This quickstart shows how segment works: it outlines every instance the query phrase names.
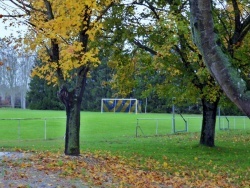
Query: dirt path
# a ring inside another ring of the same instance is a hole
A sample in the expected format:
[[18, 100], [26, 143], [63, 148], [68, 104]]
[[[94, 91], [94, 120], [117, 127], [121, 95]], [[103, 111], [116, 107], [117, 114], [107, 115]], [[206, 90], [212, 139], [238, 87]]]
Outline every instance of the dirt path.
[[36, 165], [31, 163], [27, 163], [31, 157], [34, 157], [33, 154], [26, 153], [12, 152], [0, 152], [0, 188], [49, 188], [61, 188], [65, 187], [70, 188], [84, 188], [91, 187], [86, 185], [86, 183], [79, 179], [64, 178], [60, 176], [61, 171], [54, 171], [42, 170], [42, 165], [39, 169]]

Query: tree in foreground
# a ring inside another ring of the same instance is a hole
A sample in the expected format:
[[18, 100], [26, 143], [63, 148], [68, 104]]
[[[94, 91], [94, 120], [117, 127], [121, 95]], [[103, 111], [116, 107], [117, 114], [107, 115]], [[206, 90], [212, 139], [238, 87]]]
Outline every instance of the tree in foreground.
[[[176, 98], [175, 102], [181, 105], [185, 103], [194, 104], [200, 99], [203, 107], [203, 118], [200, 143], [210, 147], [214, 146], [217, 107], [222, 94], [220, 89], [205, 67], [199, 52], [190, 39], [189, 21], [187, 16], [183, 16], [188, 13], [187, 5], [184, 1], [180, 4], [176, 3], [164, 6], [160, 3], [151, 3], [146, 1], [128, 5], [121, 8], [116, 10], [112, 9], [117, 19], [108, 26], [112, 26], [113, 34], [112, 38], [117, 38], [116, 43], [113, 47], [112, 61], [108, 64], [117, 71], [113, 81], [113, 87], [117, 88], [123, 96], [142, 88], [142, 92], [145, 96], [149, 93], [154, 93], [163, 98]], [[145, 10], [140, 13], [136, 12], [138, 6]], [[172, 99], [169, 104], [172, 105]], [[111, 19], [115, 16], [110, 16]]]
[[[169, 98], [176, 97], [176, 102], [182, 103], [196, 103], [200, 99], [203, 109], [203, 117], [200, 144], [207, 146], [214, 146], [216, 118], [217, 108], [222, 95], [222, 91], [217, 83], [210, 74], [207, 69], [201, 55], [196, 47], [190, 37], [191, 33], [189, 19], [189, 10], [187, 1], [180, 1], [168, 2], [169, 4], [158, 2], [141, 1], [118, 7], [114, 10], [110, 19], [117, 18], [110, 24], [113, 35], [112, 39], [117, 38], [116, 43], [113, 48], [113, 59], [109, 64], [118, 71], [113, 80], [113, 86], [119, 89], [121, 95], [127, 95], [139, 89], [137, 87], [143, 87], [145, 93], [155, 93], [164, 98]], [[229, 2], [224, 7], [218, 6], [219, 2], [215, 2], [213, 8], [213, 13], [216, 18], [217, 29], [220, 33], [220, 37], [228, 38], [220, 42], [222, 46], [233, 46], [230, 42], [236, 40], [230, 34], [236, 30], [230, 26], [236, 21], [232, 17], [237, 16], [237, 6]], [[233, 56], [231, 48], [225, 49]], [[246, 46], [240, 49], [246, 51]], [[146, 80], [144, 86], [140, 83]], [[219, 27], [220, 23], [224, 27]], [[242, 62], [237, 63], [242, 66]], [[143, 9], [143, 12], [137, 11]]]
[[27, 22], [30, 28], [25, 38], [24, 43], [32, 50], [36, 50], [41, 61], [42, 65], [34, 69], [32, 75], [46, 79], [49, 83], [54, 84], [59, 86], [58, 96], [65, 106], [67, 119], [66, 124], [65, 155], [80, 155], [80, 109], [88, 75], [90, 70], [99, 65], [98, 49], [90, 44], [96, 40], [96, 33], [101, 32], [103, 16], [113, 4], [113, 1], [100, 1], [90, 0], [86, 1], [70, 0], [55, 0], [51, 1], [47, 0], [25, 0], [9, 0], [14, 4], [25, 12], [28, 16]]
[[[211, 0], [204, 0], [200, 1], [194, 0], [190, 0], [191, 21], [191, 25], [193, 36], [195, 43], [199, 49], [207, 66], [211, 73], [223, 90], [230, 100], [234, 103], [250, 118], [250, 84], [249, 79], [250, 71], [249, 67], [250, 67], [249, 61], [245, 61], [240, 64], [241, 66], [235, 63], [234, 51], [240, 46], [244, 45], [243, 41], [249, 33], [250, 27], [250, 13], [249, 6], [244, 5], [243, 3], [247, 3], [247, 1], [242, 1], [232, 0], [232, 5], [235, 13], [233, 18], [234, 22], [234, 31], [229, 41], [229, 44], [226, 51], [220, 41], [215, 29], [214, 19], [212, 13], [212, 7]], [[249, 54], [249, 51], [244, 54]], [[242, 56], [238, 57], [242, 59]]]

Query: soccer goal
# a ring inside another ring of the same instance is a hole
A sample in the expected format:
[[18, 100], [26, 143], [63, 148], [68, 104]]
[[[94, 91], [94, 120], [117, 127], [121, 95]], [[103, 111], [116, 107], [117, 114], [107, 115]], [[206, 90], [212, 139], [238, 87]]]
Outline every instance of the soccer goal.
[[106, 112], [121, 112], [136, 113], [141, 112], [141, 105], [140, 101], [136, 99], [116, 98], [117, 99], [111, 98], [103, 98], [101, 101], [101, 113]]

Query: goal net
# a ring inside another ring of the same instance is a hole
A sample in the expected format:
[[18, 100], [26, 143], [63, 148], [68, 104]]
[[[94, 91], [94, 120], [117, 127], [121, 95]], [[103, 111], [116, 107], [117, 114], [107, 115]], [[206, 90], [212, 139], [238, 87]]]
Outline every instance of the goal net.
[[128, 112], [128, 113], [132, 112], [138, 114], [136, 113], [141, 112], [141, 102], [139, 100], [135, 99], [130, 99], [122, 98], [124, 99], [103, 98], [101, 101], [101, 112]]

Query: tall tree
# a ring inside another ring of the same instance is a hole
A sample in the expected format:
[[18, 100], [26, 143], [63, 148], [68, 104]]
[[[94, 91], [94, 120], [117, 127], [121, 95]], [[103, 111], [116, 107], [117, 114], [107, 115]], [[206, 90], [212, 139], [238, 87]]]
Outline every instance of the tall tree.
[[[245, 72], [242, 68], [235, 66], [234, 67], [233, 52], [238, 46], [241, 46], [244, 39], [248, 34], [250, 29], [250, 11], [248, 6], [243, 3], [248, 3], [247, 1], [243, 1], [231, 0], [232, 4], [234, 13], [234, 27], [233, 34], [228, 40], [230, 44], [228, 50], [225, 50], [216, 31], [212, 11], [212, 7], [211, 0], [201, 0], [203, 1], [190, 0], [191, 21], [191, 25], [193, 37], [195, 43], [199, 49], [208, 68], [223, 90], [230, 99], [233, 102], [247, 115], [250, 117], [250, 101], [249, 80], [249, 68], [247, 68]], [[249, 67], [249, 62], [244, 60], [245, 66], [243, 67]], [[244, 71], [244, 75], [240, 73]]]
[[[146, 81], [144, 90], [154, 91], [162, 97], [169, 98], [176, 97], [178, 103], [182, 103], [187, 101], [196, 103], [198, 98], [201, 98], [203, 109], [203, 119], [200, 143], [207, 146], [214, 146], [216, 114], [219, 100], [222, 93], [216, 83], [209, 74], [203, 63], [200, 55], [190, 39], [189, 26], [189, 18], [185, 16], [188, 12], [186, 1], [171, 2], [170, 6], [164, 6], [155, 2], [143, 1], [127, 5], [114, 11], [116, 22], [108, 22], [113, 31], [113, 36], [118, 44], [113, 47], [113, 58], [110, 63], [111, 66], [117, 69], [117, 74], [114, 78], [114, 85], [120, 89], [124, 94], [135, 90], [138, 85], [138, 80], [142, 79]], [[140, 13], [136, 10], [138, 6], [142, 7]]]
[[80, 127], [80, 110], [82, 99], [86, 84], [86, 80], [91, 69], [99, 64], [99, 60], [97, 56], [98, 52], [97, 48], [91, 45], [92, 41], [96, 40], [96, 33], [101, 32], [103, 15], [107, 12], [114, 2], [101, 0], [101, 1], [90, 0], [86, 1], [70, 0], [55, 0], [51, 1], [47, 0], [9, 0], [28, 15], [26, 22], [31, 26], [24, 42], [32, 50], [37, 50], [39, 57], [43, 63], [42, 66], [34, 68], [33, 74], [45, 79], [52, 84], [58, 84], [60, 89], [58, 93], [58, 96], [65, 106], [67, 119], [66, 122], [65, 155], [80, 155], [80, 139], [79, 135]]
[[0, 91], [3, 101], [7, 96], [9, 97], [10, 96], [11, 107], [15, 108], [17, 95], [21, 96], [19, 97], [21, 104], [20, 108], [25, 108], [26, 100], [25, 102], [26, 93], [28, 89], [28, 85], [30, 78], [30, 73], [33, 63], [34, 58], [27, 53], [8, 44], [6, 41], [2, 40], [1, 42], [0, 40], [0, 60], [1, 64], [0, 69], [1, 76], [0, 81], [0, 85], [1, 91]]

